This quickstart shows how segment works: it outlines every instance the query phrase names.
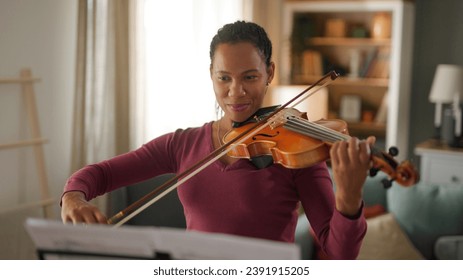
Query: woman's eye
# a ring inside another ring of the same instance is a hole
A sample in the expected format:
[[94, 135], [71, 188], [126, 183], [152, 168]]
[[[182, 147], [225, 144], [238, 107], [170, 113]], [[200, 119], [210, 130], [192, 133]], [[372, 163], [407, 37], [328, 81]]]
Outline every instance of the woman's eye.
[[253, 75], [248, 75], [250, 76], [245, 76], [245, 79], [248, 80], [253, 80], [257, 79], [257, 76]]
[[222, 81], [226, 81], [230, 80], [230, 78], [226, 76], [218, 76], [218, 80]]

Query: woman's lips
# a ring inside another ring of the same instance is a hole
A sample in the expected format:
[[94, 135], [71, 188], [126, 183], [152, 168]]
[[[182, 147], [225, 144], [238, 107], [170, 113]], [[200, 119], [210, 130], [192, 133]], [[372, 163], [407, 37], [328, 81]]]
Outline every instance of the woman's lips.
[[248, 108], [249, 104], [228, 104], [228, 105], [231, 109], [233, 111], [240, 112], [244, 111]]

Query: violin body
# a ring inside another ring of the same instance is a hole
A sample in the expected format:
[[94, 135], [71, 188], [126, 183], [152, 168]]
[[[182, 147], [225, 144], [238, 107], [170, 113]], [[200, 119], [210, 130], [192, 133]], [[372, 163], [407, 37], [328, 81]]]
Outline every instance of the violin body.
[[[274, 163], [279, 164], [292, 169], [304, 168], [329, 159], [329, 143], [307, 136], [303, 135], [280, 126], [273, 128], [268, 126], [247, 140], [241, 143], [231, 145], [231, 150], [227, 153], [229, 157], [238, 158], [245, 158], [250, 159], [261, 156], [266, 155], [272, 156]], [[320, 120], [313, 123], [322, 125], [342, 133], [347, 133], [347, 125], [345, 121], [341, 120]], [[246, 124], [228, 132], [223, 139], [225, 143], [236, 137], [249, 128], [252, 124]]]

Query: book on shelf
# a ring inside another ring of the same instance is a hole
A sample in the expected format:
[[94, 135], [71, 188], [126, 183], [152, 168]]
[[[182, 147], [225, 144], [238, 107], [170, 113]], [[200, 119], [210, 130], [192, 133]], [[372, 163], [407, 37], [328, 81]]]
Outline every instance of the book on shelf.
[[388, 92], [386, 92], [383, 97], [382, 100], [380, 107], [379, 107], [375, 117], [375, 123], [380, 124], [385, 124], [387, 120], [388, 102]]
[[367, 53], [364, 60], [363, 66], [361, 69], [360, 76], [362, 77], [366, 77], [371, 66], [373, 61], [375, 58], [377, 54], [378, 50], [377, 48], [374, 48]]
[[390, 53], [389, 49], [385, 48], [374, 48], [367, 53], [364, 64], [361, 71], [361, 77], [368, 78], [389, 78], [389, 59]]
[[323, 63], [323, 59], [321, 53], [317, 51], [313, 50], [306, 50], [303, 52], [302, 71], [303, 76], [320, 76], [324, 74]]

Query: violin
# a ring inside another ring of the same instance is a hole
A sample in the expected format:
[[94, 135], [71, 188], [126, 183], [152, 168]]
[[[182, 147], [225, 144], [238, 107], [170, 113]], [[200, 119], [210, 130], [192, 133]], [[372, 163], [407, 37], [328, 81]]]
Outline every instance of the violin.
[[[261, 130], [251, 138], [237, 144], [233, 144], [227, 156], [238, 158], [246, 158], [251, 160], [257, 157], [267, 156], [273, 159], [272, 163], [279, 164], [291, 169], [304, 168], [328, 160], [330, 147], [336, 141], [342, 141], [349, 140], [347, 122], [338, 119], [328, 120], [323, 119], [312, 122], [307, 119], [307, 114], [292, 108], [284, 110], [271, 120], [271, 124]], [[392, 158], [398, 154], [397, 148], [391, 148], [387, 154], [373, 146], [370, 148], [373, 165], [370, 171], [370, 176], [375, 176], [379, 170], [385, 172], [390, 178], [382, 181], [385, 188], [391, 187], [393, 180], [403, 186], [411, 186], [419, 180], [419, 174], [409, 161], [405, 161], [399, 164]], [[223, 138], [224, 143], [229, 142], [263, 116], [258, 113], [243, 123], [235, 123], [234, 128], [225, 134]], [[262, 109], [265, 114], [276, 106]]]

